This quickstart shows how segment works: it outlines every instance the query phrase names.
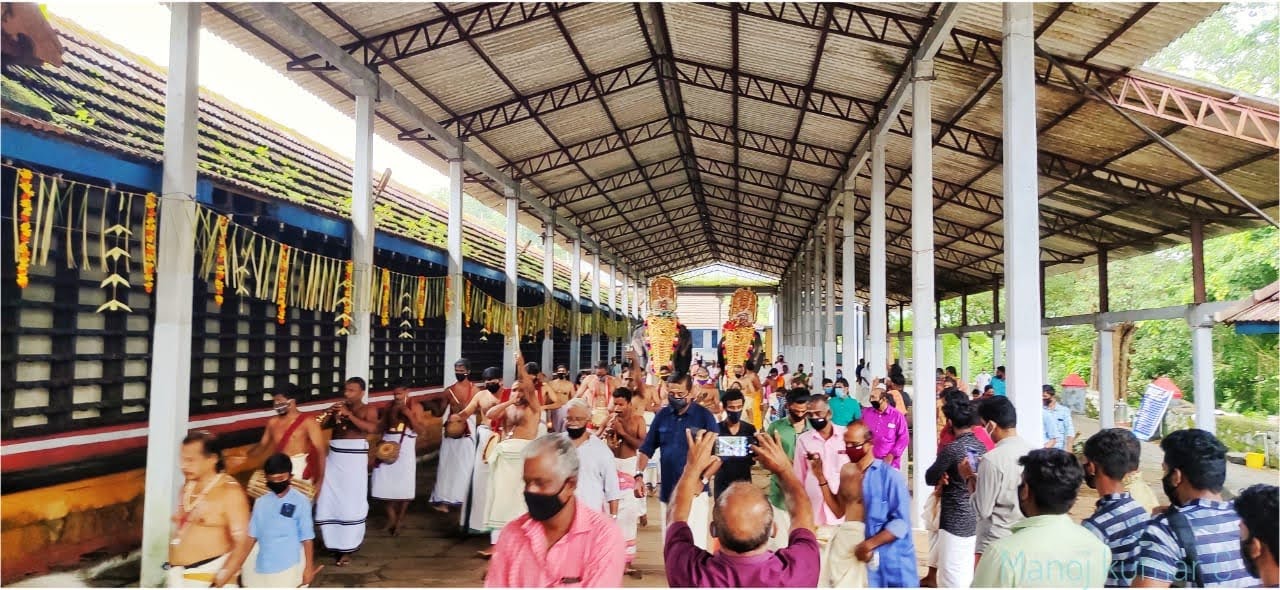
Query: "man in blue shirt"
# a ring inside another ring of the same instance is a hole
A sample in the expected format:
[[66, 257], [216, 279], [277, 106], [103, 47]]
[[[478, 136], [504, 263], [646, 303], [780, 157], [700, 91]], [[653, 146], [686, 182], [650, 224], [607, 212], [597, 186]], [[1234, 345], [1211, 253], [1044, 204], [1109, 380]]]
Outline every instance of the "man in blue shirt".
[[1139, 468], [1141, 444], [1130, 430], [1119, 428], [1104, 429], [1087, 439], [1084, 446], [1084, 471], [1086, 485], [1097, 490], [1100, 497], [1095, 513], [1084, 520], [1082, 525], [1111, 548], [1112, 560], [1106, 579], [1106, 587], [1128, 587], [1136, 575], [1138, 542], [1150, 519], [1146, 509], [1125, 490], [1124, 477]]
[[1076, 433], [1070, 408], [1058, 403], [1055, 388], [1051, 385], [1043, 385], [1042, 392], [1044, 431], [1044, 447], [1069, 451], [1072, 447]]
[[[667, 378], [666, 385], [668, 405], [657, 413], [638, 452], [637, 471], [635, 475], [637, 493], [644, 489], [643, 473], [651, 457], [660, 449], [660, 500], [663, 518], [662, 535], [666, 538], [666, 522], [667, 508], [673, 489], [683, 474], [689, 450], [685, 431], [692, 431], [694, 436], [703, 430], [719, 434], [718, 422], [710, 411], [698, 404], [691, 404], [689, 399], [690, 379], [689, 374], [676, 372]], [[687, 522], [693, 532], [696, 546], [707, 550], [710, 521], [710, 496], [704, 488], [704, 493], [695, 498]]]
[[321, 567], [314, 566], [313, 551], [314, 527], [312, 517], [312, 505], [305, 495], [291, 487], [292, 462], [286, 454], [278, 453], [268, 458], [264, 466], [269, 492], [255, 501], [249, 525], [249, 534], [257, 543], [243, 573], [242, 580], [246, 587], [295, 588], [304, 584], [310, 584]]
[[996, 375], [992, 378], [991, 383], [995, 395], [1000, 396], [1006, 396], [1006, 389], [1005, 366], [1000, 366], [996, 368]]

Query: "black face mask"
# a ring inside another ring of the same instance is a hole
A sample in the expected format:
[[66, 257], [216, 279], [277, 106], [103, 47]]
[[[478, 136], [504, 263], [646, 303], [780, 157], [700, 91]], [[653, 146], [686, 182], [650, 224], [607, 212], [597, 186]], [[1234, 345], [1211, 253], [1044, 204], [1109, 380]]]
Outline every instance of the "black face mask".
[[1255, 578], [1259, 578], [1260, 574], [1257, 563], [1249, 554], [1249, 543], [1255, 539], [1251, 536], [1240, 541], [1240, 553], [1246, 570], [1249, 575]]
[[269, 490], [276, 494], [280, 494], [286, 491], [291, 486], [291, 481], [289, 480], [277, 482], [268, 480], [266, 484]]
[[455, 373], [455, 380], [460, 382], [466, 380], [468, 377], [468, 373]]
[[876, 399], [878, 400], [871, 400], [871, 405], [874, 409], [879, 410], [882, 406], [883, 404], [882, 400]]
[[566, 432], [571, 439], [578, 439], [582, 437], [586, 432], [586, 426], [577, 428], [566, 427]]
[[1164, 492], [1170, 501], [1171, 506], [1175, 508], [1181, 506], [1181, 504], [1177, 497], [1176, 490], [1176, 486], [1172, 485], [1171, 478], [1172, 472], [1171, 472], [1162, 477], [1161, 481]]
[[501, 389], [501, 383], [487, 383], [485, 387], [488, 392], [493, 393], [498, 393]]
[[1091, 474], [1088, 469], [1085, 469], [1084, 474], [1085, 478], [1085, 482], [1088, 487], [1092, 489], [1096, 489], [1096, 474]]
[[671, 408], [676, 411], [679, 411], [685, 408], [688, 404], [688, 398], [679, 398], [669, 397], [668, 402]]
[[790, 419], [793, 423], [798, 422], [805, 420], [805, 415], [802, 413], [789, 412]]
[[740, 422], [742, 411], [726, 411], [727, 421], [732, 424], [736, 424]]
[[824, 429], [828, 424], [828, 420], [825, 418], [815, 418], [811, 417], [808, 420], [810, 427], [814, 430], [820, 431]]
[[524, 498], [530, 517], [535, 520], [541, 522], [546, 521], [560, 513], [565, 508], [565, 502], [560, 499], [559, 495], [564, 489], [564, 485], [560, 490], [555, 493], [547, 495], [537, 494], [527, 491], [524, 492]]

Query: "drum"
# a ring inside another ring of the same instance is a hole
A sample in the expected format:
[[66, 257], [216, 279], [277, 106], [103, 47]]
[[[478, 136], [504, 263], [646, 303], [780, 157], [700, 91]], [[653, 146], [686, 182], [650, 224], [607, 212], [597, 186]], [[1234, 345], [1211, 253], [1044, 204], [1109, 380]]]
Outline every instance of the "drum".
[[400, 443], [393, 441], [384, 441], [378, 444], [375, 450], [375, 458], [383, 464], [394, 464], [399, 457], [400, 453]]
[[456, 415], [451, 415], [444, 425], [444, 436], [448, 438], [458, 439], [463, 438], [469, 435], [469, 430], [467, 421]]
[[[246, 487], [246, 492], [250, 498], [255, 499], [270, 493], [267, 483], [265, 471], [259, 469], [254, 472], [250, 478]], [[294, 477], [290, 485], [314, 501], [316, 494], [315, 485], [306, 480], [301, 479]]]

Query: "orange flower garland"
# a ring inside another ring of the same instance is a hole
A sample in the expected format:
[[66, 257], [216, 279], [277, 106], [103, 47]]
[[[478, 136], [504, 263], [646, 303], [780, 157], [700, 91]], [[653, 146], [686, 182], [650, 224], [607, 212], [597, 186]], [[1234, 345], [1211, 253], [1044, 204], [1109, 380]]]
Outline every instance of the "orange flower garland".
[[389, 318], [391, 285], [390, 284], [391, 280], [390, 271], [386, 269], [382, 269], [381, 294], [381, 319], [380, 317], [381, 326], [386, 327], [389, 325]]
[[[143, 247], [143, 273], [144, 289], [147, 294], [151, 294], [154, 288], [157, 257], [158, 228], [157, 217], [158, 200], [155, 193], [148, 192], [145, 196], [144, 236]], [[220, 242], [219, 267], [225, 277], [225, 242]], [[222, 292], [220, 279], [216, 279], [216, 292], [215, 299], [219, 306], [222, 301], [221, 292]]]
[[[227, 252], [227, 238], [230, 215], [218, 217], [218, 238], [216, 256], [214, 287], [214, 296], [215, 302], [219, 307], [223, 304], [224, 298], [223, 294], [225, 285]], [[147, 275], [147, 290], [149, 293], [152, 282], [151, 275]], [[152, 209], [150, 201], [153, 195], [148, 195], [148, 216]]]
[[32, 254], [30, 244], [33, 235], [31, 223], [33, 190], [32, 185], [33, 174], [31, 170], [21, 168], [18, 173], [20, 219], [19, 236], [16, 253], [17, 259], [17, 269], [16, 282], [20, 288], [26, 288], [29, 283], [29, 268]]
[[353, 300], [353, 284], [354, 264], [354, 260], [347, 260], [345, 266], [343, 285], [345, 296], [343, 300], [343, 308], [342, 327], [344, 331], [350, 329]]
[[287, 304], [289, 257], [289, 246], [281, 244], [281, 249], [278, 267], [277, 290], [277, 295], [276, 299], [277, 307], [277, 323], [281, 325], [285, 323]]

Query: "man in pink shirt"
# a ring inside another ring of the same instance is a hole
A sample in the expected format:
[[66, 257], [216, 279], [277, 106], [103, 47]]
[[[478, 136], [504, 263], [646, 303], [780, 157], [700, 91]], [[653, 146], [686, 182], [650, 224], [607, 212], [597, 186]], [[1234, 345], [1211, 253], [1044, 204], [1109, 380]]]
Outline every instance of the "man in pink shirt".
[[621, 587], [624, 573], [626, 546], [620, 529], [612, 519], [575, 500], [579, 463], [577, 449], [564, 434], [550, 434], [535, 440], [524, 449], [524, 497], [528, 513], [507, 524], [500, 535], [485, 581], [486, 587]]
[[890, 405], [886, 399], [886, 391], [882, 383], [878, 383], [872, 390], [869, 399], [872, 409], [863, 411], [862, 420], [870, 432], [872, 439], [874, 456], [897, 469], [901, 469], [901, 458], [909, 443], [910, 436], [906, 419], [899, 409]]
[[[827, 396], [820, 394], [809, 397], [807, 418], [810, 429], [796, 438], [794, 467], [797, 477], [801, 481], [813, 507], [817, 538], [820, 544], [825, 546], [844, 519], [835, 515], [826, 503], [820, 482], [840, 481], [840, 471], [849, 461], [845, 448], [844, 436], [846, 428], [831, 423], [832, 413]], [[824, 473], [819, 474], [814, 471], [814, 464], [820, 465]]]

